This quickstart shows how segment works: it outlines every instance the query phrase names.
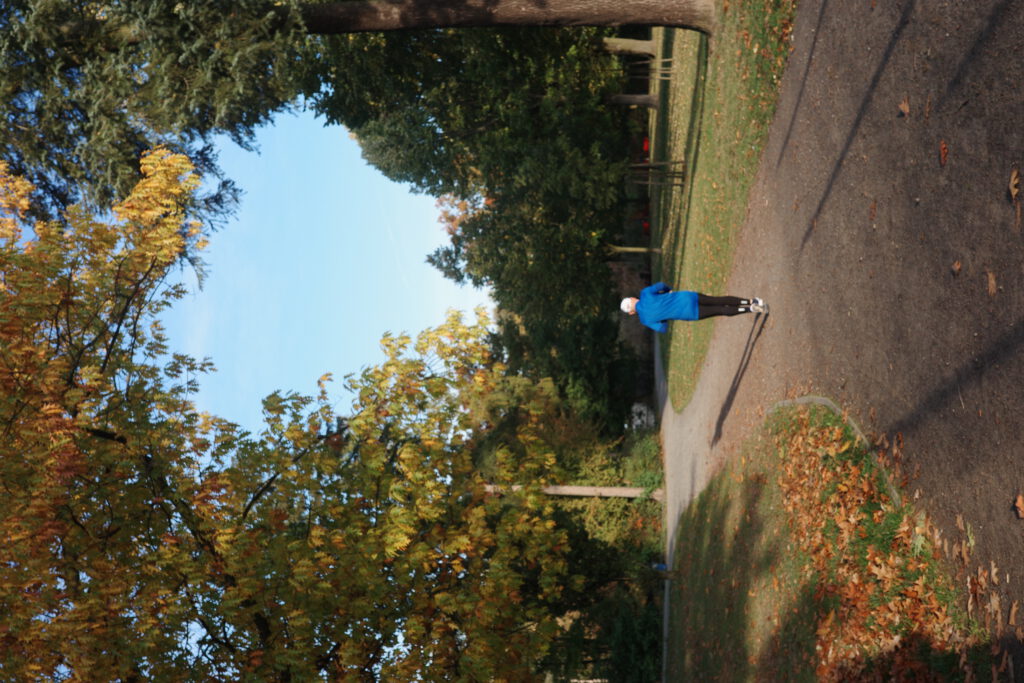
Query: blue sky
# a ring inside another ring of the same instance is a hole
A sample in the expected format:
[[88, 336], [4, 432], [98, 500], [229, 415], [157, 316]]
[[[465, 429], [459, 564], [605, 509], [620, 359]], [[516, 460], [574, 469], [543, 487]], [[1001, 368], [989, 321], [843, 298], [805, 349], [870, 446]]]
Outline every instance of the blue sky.
[[[211, 237], [205, 256], [207, 275], [202, 291], [195, 290], [163, 316], [172, 349], [198, 358], [211, 357], [218, 371], [202, 378], [196, 406], [258, 432], [261, 426], [261, 399], [274, 390], [315, 394], [317, 380], [325, 371], [334, 373], [335, 410], [346, 413], [351, 400], [341, 388], [343, 376], [383, 360], [378, 342], [384, 331], [411, 333], [442, 323], [449, 307], [469, 312], [477, 305], [492, 306], [485, 292], [452, 284], [424, 261], [426, 255], [447, 241], [432, 197], [412, 194], [407, 187], [392, 182], [363, 162], [358, 145], [341, 126], [326, 127], [309, 112], [282, 116], [258, 134], [259, 153], [246, 152], [227, 142], [221, 146], [220, 161], [224, 171], [245, 191], [237, 217]], [[195, 283], [191, 273], [185, 272], [185, 282]]]

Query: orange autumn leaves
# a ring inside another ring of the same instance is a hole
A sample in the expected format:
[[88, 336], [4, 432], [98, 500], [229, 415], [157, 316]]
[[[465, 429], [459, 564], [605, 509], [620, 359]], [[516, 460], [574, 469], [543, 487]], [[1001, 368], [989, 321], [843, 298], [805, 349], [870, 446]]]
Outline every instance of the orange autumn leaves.
[[173, 393], [156, 389], [158, 373], [144, 361], [161, 345], [160, 335], [148, 325], [155, 312], [175, 295], [163, 285], [163, 276], [185, 249], [199, 248], [200, 232], [185, 220], [185, 207], [198, 181], [187, 158], [158, 149], [141, 158], [142, 178], [133, 192], [113, 209], [119, 220], [111, 223], [73, 206], [59, 224], [33, 221], [29, 210], [32, 187], [0, 164], [0, 432], [0, 480], [5, 488], [0, 520], [0, 663], [10, 679], [48, 679], [77, 672], [98, 681], [128, 677], [131, 658], [152, 641], [125, 627], [127, 614], [146, 624], [176, 624], [166, 611], [166, 590], [146, 573], [157, 573], [146, 553], [163, 531], [154, 505], [154, 490], [140, 473], [141, 443], [162, 444], [146, 453], [161, 468], [167, 461], [163, 444], [176, 444], [181, 432], [169, 419], [183, 416]]
[[[170, 352], [157, 315], [186, 292], [164, 278], [182, 255], [202, 248], [202, 230], [188, 220], [186, 208], [197, 180], [186, 157], [158, 150], [142, 158], [140, 183], [107, 219], [73, 206], [59, 225], [30, 222], [28, 184], [0, 169], [0, 432], [0, 485], [0, 668], [6, 680], [350, 680], [372, 675], [382, 680], [526, 680], [560, 633], [556, 612], [563, 589], [582, 581], [568, 572], [568, 539], [540, 488], [558, 473], [545, 419], [560, 410], [554, 386], [507, 375], [491, 355], [486, 317], [467, 324], [454, 312], [444, 324], [417, 337], [385, 337], [386, 362], [346, 381], [355, 401], [347, 423], [334, 413], [323, 376], [317, 397], [275, 393], [263, 400], [264, 430], [257, 436], [196, 409], [190, 397], [208, 364]], [[490, 481], [524, 488], [503, 496], [489, 495], [474, 460], [488, 447]], [[490, 439], [495, 424], [511, 425]]]
[[894, 501], [870, 456], [840, 426], [815, 427], [806, 412], [796, 416], [796, 428], [777, 437], [783, 461], [779, 482], [793, 534], [810, 558], [804, 572], [816, 587], [816, 597], [820, 607], [816, 635], [816, 673], [820, 680], [849, 680], [868, 675], [867, 662], [883, 662], [888, 674], [927, 675], [923, 664], [915, 656], [922, 643], [934, 652], [954, 652], [966, 644], [946, 604], [939, 600], [937, 590], [948, 589], [939, 577], [931, 550], [909, 509]]

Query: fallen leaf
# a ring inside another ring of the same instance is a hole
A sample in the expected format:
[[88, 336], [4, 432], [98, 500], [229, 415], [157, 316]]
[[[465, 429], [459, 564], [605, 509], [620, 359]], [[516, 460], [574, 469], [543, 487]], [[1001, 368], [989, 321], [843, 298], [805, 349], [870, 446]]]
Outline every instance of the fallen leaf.
[[954, 276], [959, 275], [962, 269], [962, 265], [960, 260], [956, 260], [951, 267], [952, 272]]
[[947, 144], [944, 140], [941, 139], [939, 148], [940, 154], [939, 158], [940, 166], [945, 166], [946, 164], [949, 151]]
[[1016, 619], [1018, 611], [1020, 605], [1019, 601], [1013, 601], [1010, 611], [1008, 619], [1008, 624], [1012, 626], [1016, 626]]
[[1009, 184], [1009, 190], [1011, 201], [1016, 201], [1019, 193], [1019, 186], [1020, 180], [1018, 168], [1012, 168]]
[[1019, 494], [1016, 498], [1014, 505], [1015, 510], [1019, 519], [1024, 519], [1024, 495]]
[[909, 117], [910, 112], [909, 99], [908, 97], [904, 97], [904, 99], [900, 102], [898, 106], [899, 110], [904, 117]]
[[996, 278], [993, 272], [987, 270], [988, 288], [988, 295], [994, 297], [997, 292], [997, 287]]
[[988, 608], [990, 613], [993, 617], [995, 623], [1001, 625], [1002, 619], [1002, 612], [999, 595], [995, 592], [989, 593], [989, 606]]
[[957, 514], [956, 519], [956, 524], [957, 528], [961, 531], [965, 531], [965, 526], [964, 521], [961, 514]]
[[873, 223], [875, 220], [877, 213], [877, 201], [873, 201], [869, 208], [869, 221]]

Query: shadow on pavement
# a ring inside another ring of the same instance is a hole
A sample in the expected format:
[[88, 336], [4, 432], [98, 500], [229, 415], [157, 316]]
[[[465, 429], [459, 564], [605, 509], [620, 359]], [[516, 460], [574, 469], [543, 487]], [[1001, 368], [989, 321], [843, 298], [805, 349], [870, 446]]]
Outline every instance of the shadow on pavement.
[[962, 364], [951, 377], [937, 386], [921, 399], [912, 410], [898, 418], [892, 425], [887, 428], [888, 433], [905, 433], [920, 425], [924, 421], [961, 395], [963, 389], [981, 380], [985, 371], [1016, 354], [1024, 344], [1024, 318], [1014, 324], [983, 353]]
[[891, 59], [896, 46], [910, 22], [910, 18], [916, 5], [916, 0], [912, 0], [904, 8], [867, 88], [843, 146], [836, 160], [818, 204], [809, 221], [801, 242], [800, 249], [804, 249], [812, 234], [817, 221], [826, 203], [830, 196], [853, 143], [857, 136], [866, 113], [883, 74]]
[[679, 519], [678, 548], [669, 595], [672, 616], [671, 639], [667, 646], [667, 680], [752, 680], [756, 673], [756, 660], [746, 641], [751, 594], [778, 562], [783, 551], [780, 538], [768, 538], [765, 523], [758, 511], [765, 484], [762, 479], [749, 478], [737, 487], [726, 477], [715, 478]]
[[768, 316], [759, 314], [752, 325], [740, 362], [718, 416], [714, 434], [710, 443], [713, 448], [721, 439], [724, 423], [731, 410], [740, 385], [749, 365], [753, 350], [763, 330]]
[[780, 166], [787, 150], [806, 87], [808, 74], [816, 49], [823, 17], [830, 0], [822, 0], [819, 10], [813, 38], [807, 56], [803, 57], [805, 61], [798, 94], [790, 116], [785, 135], [776, 160], [776, 169]]
[[1007, 24], [1007, 12], [1014, 4], [1014, 0], [1003, 0], [999, 5], [992, 9], [983, 28], [978, 34], [973, 43], [957, 67], [954, 74], [946, 88], [943, 99], [939, 104], [943, 106], [963, 84], [971, 65], [978, 60], [983, 50], [990, 42], [994, 34], [999, 27], [1008, 25], [1013, 26], [1012, 22]]

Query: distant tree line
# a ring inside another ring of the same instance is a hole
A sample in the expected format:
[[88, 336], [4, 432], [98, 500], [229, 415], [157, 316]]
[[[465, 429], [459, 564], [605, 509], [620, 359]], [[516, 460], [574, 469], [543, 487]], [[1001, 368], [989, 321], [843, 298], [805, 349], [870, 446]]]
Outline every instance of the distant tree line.
[[[616, 59], [602, 48], [600, 29], [507, 29], [433, 32], [411, 35], [380, 34], [364, 41], [347, 36], [334, 54], [354, 50], [376, 64], [395, 64], [394, 71], [410, 77], [373, 79], [376, 88], [367, 92], [350, 85], [340, 91], [350, 98], [357, 93], [365, 98], [355, 102], [330, 93], [316, 104], [326, 116], [353, 129], [368, 161], [395, 181], [408, 182], [418, 190], [444, 199], [443, 220], [451, 241], [427, 259], [452, 281], [490, 287], [501, 312], [494, 341], [512, 369], [537, 377], [551, 376], [581, 414], [610, 426], [619, 424], [629, 401], [634, 358], [618, 344], [615, 297], [602, 245], [622, 226], [623, 177], [626, 169], [628, 125], [625, 109], [607, 106], [607, 99], [622, 88], [622, 74]], [[422, 57], [422, 64], [412, 63], [409, 53]]]

